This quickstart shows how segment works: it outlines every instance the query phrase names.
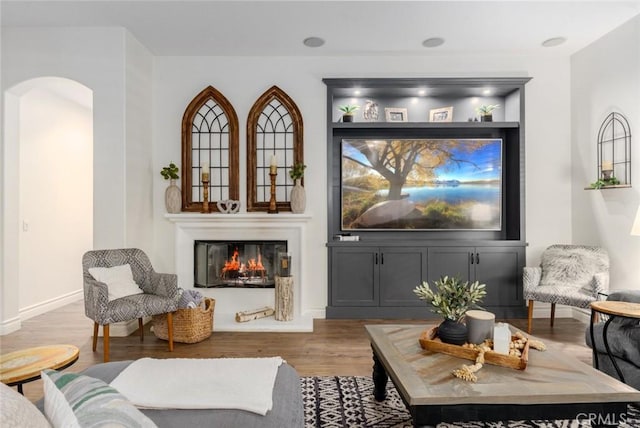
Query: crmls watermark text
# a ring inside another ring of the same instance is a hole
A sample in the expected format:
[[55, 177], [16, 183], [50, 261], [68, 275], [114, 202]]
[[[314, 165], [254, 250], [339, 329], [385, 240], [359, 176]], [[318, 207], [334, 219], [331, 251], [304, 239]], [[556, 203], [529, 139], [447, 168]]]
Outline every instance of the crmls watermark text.
[[576, 416], [576, 420], [579, 424], [580, 427], [601, 426], [606, 426], [617, 427], [622, 424], [626, 422], [626, 413], [578, 413]]

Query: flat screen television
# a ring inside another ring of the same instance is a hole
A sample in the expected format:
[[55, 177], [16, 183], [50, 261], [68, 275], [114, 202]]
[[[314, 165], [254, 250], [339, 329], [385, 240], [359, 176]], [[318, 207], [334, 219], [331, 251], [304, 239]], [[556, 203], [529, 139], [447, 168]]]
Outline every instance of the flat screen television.
[[453, 138], [424, 139], [342, 139], [341, 144], [341, 227], [342, 231], [367, 230], [414, 230], [431, 231], [448, 230], [497, 231], [502, 228], [502, 162], [503, 154], [502, 139], [497, 138], [487, 139]]

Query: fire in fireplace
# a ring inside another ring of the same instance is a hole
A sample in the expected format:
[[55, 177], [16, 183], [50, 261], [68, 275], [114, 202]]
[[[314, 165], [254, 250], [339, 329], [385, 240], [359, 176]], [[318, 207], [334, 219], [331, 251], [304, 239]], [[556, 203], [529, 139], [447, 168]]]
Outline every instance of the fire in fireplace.
[[279, 253], [287, 253], [287, 241], [195, 241], [194, 248], [195, 287], [270, 288], [274, 288], [277, 262]]

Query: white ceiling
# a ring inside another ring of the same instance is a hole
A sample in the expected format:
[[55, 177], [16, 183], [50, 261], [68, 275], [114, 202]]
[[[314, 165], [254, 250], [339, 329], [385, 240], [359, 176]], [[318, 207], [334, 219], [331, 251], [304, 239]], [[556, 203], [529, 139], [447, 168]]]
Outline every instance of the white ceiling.
[[[108, 26], [125, 27], [155, 55], [250, 55], [429, 55], [452, 54], [520, 54], [569, 55], [584, 47], [640, 13], [640, 0], [622, 1], [603, 0], [599, 1], [378, 1], [301, 0], [296, 1], [238, 0], [233, 1], [203, 0], [156, 1], [152, 0], [108, 1], [91, 0], [59, 1], [0, 0], [0, 14], [2, 27], [47, 26]], [[301, 42], [310, 35], [326, 39], [326, 44], [318, 48], [306, 48]], [[567, 37], [567, 43], [553, 48], [542, 48], [541, 41], [558, 36]], [[436, 48], [424, 48], [421, 41], [433, 37], [443, 37], [446, 44]]]

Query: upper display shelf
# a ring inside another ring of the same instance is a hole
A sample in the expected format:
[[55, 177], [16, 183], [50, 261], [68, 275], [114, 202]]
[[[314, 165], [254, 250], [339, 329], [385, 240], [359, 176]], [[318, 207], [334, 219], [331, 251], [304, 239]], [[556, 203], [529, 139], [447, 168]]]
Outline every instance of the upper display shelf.
[[[405, 124], [397, 126], [403, 127], [426, 123], [431, 125], [419, 125], [425, 127], [441, 127], [452, 126], [459, 127], [464, 123], [471, 122], [475, 126], [484, 121], [500, 122], [500, 127], [517, 127], [521, 119], [520, 115], [524, 101], [521, 95], [524, 85], [530, 78], [426, 78], [386, 79], [323, 79], [328, 88], [328, 116], [334, 127], [343, 127], [338, 123], [345, 122], [344, 127], [369, 127], [373, 124]], [[483, 114], [483, 110], [490, 110], [490, 114]], [[354, 110], [349, 112], [348, 105]]]

